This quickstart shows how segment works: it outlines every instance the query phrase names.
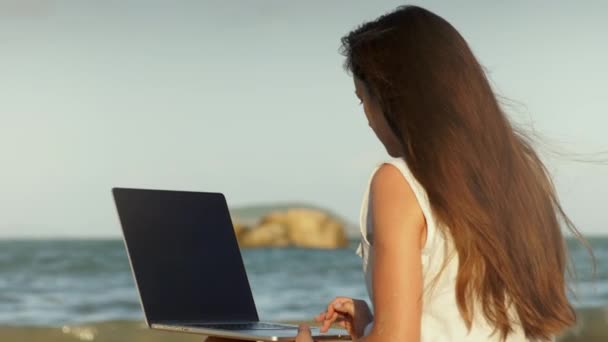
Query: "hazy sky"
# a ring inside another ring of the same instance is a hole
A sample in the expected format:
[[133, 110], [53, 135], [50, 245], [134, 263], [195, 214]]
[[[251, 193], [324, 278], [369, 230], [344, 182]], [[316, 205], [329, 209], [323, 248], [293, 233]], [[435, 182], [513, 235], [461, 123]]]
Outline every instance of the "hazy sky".
[[[370, 129], [353, 92], [352, 80], [342, 69], [343, 58], [338, 52], [340, 37], [365, 20], [371, 20], [404, 2], [398, 1], [108, 1], [0, 1], [0, 160], [0, 237], [119, 236], [120, 230], [110, 192], [112, 186], [123, 186], [224, 192], [231, 205], [300, 200], [328, 207], [355, 223], [366, 182], [374, 164], [388, 157]], [[486, 68], [497, 92], [519, 103], [508, 109], [519, 122], [532, 123], [552, 148], [568, 152], [594, 152], [608, 149], [607, 59], [608, 6], [601, 2], [548, 2], [541, 4], [526, 1], [492, 2], [415, 1], [449, 20], [463, 35]], [[608, 233], [608, 166], [576, 163], [563, 159], [547, 159], [566, 209], [584, 233]]]

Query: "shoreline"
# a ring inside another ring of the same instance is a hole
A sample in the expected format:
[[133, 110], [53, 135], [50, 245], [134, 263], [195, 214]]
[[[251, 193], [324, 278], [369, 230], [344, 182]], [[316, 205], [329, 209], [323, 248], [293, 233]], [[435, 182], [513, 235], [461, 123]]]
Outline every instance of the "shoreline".
[[[124, 320], [126, 321], [116, 321], [94, 322], [87, 324], [66, 325], [59, 327], [37, 326], [16, 326], [0, 325], [0, 341], [30, 341], [65, 342], [78, 340], [83, 341], [94, 341], [117, 342], [121, 341], [140, 342], [187, 342], [196, 341], [200, 342], [204, 335], [170, 332], [148, 329], [143, 321]], [[577, 325], [561, 336], [556, 340], [560, 342], [582, 341], [591, 342], [608, 341], [608, 307], [581, 309], [577, 310]], [[317, 322], [306, 320], [284, 321], [292, 324], [306, 323], [312, 326], [317, 326]]]

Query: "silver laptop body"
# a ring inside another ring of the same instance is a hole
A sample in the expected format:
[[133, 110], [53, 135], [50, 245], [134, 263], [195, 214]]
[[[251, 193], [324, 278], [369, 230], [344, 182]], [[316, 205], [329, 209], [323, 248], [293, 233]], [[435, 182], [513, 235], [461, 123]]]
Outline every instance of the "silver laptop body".
[[[125, 247], [147, 326], [156, 329], [254, 341], [293, 341], [297, 333], [297, 325], [260, 321], [258, 315], [224, 195], [220, 193], [114, 188], [113, 194], [122, 229]], [[315, 340], [350, 340], [348, 333], [341, 329], [333, 329], [321, 334], [318, 328], [312, 327], [312, 335]]]

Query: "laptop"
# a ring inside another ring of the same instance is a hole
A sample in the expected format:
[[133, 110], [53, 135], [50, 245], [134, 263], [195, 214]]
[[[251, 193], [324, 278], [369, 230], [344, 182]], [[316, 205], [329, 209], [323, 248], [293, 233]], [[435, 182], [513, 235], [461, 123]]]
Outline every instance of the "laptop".
[[[258, 315], [224, 195], [220, 193], [117, 188], [112, 190], [134, 279], [148, 328], [254, 341], [294, 341], [298, 325], [259, 321]], [[348, 333], [341, 329], [332, 329], [322, 334], [318, 327], [311, 327], [314, 340], [350, 340]]]

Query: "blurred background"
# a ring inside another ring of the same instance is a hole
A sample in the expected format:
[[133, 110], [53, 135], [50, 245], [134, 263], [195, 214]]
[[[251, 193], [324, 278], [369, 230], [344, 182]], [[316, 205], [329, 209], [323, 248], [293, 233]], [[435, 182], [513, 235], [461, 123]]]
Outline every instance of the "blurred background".
[[[262, 318], [289, 321], [311, 320], [335, 295], [367, 298], [359, 258], [356, 254], [360, 202], [373, 166], [389, 157], [369, 127], [354, 93], [352, 78], [343, 70], [339, 39], [358, 25], [402, 5], [402, 1], [129, 1], [86, 2], [82, 1], [0, 0], [0, 163], [0, 341], [141, 340], [185, 340], [193, 337], [148, 332], [142, 324], [143, 316], [131, 275], [110, 190], [114, 186], [224, 192], [231, 208], [256, 303]], [[593, 281], [590, 258], [577, 242], [569, 241], [577, 275], [572, 281], [572, 299], [579, 312], [579, 326], [561, 338], [565, 341], [608, 340], [608, 215], [605, 210], [608, 187], [607, 149], [608, 103], [605, 99], [608, 52], [605, 2], [542, 2], [512, 1], [502, 4], [479, 1], [411, 1], [441, 15], [461, 32], [482, 64], [513, 121], [538, 134], [538, 148], [552, 173], [565, 210], [592, 244], [597, 260], [597, 275]], [[276, 237], [291, 229], [327, 230], [331, 225], [332, 233], [313, 242], [278, 241]]]

